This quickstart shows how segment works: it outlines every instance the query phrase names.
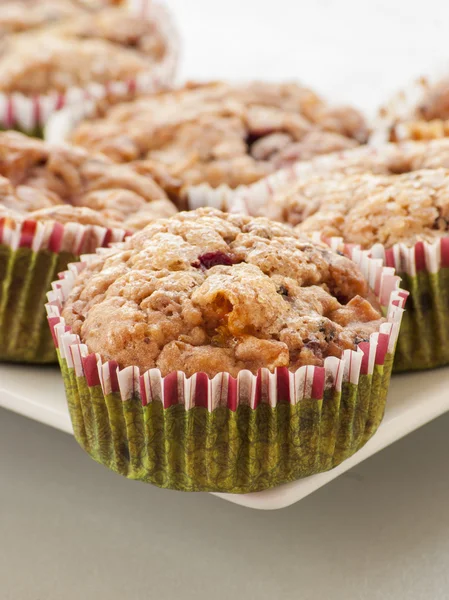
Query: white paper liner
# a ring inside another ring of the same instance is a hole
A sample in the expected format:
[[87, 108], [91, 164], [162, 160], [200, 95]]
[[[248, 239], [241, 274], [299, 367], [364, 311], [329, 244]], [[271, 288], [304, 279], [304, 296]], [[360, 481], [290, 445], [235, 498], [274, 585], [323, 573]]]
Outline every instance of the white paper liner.
[[[342, 358], [329, 357], [325, 359], [324, 367], [304, 366], [293, 373], [284, 368], [278, 369], [273, 373], [263, 368], [257, 376], [248, 371], [241, 371], [235, 380], [227, 373], [220, 373], [210, 380], [203, 372], [187, 378], [183, 372], [177, 372], [163, 377], [158, 369], [153, 369], [141, 374], [138, 367], [133, 366], [120, 370], [114, 361], [102, 361], [100, 354], [89, 354], [87, 347], [68, 327], [61, 315], [64, 303], [73, 288], [77, 275], [89, 264], [96, 259], [96, 254], [81, 257], [81, 262], [69, 265], [69, 269], [60, 275], [60, 279], [52, 284], [52, 291], [48, 293], [47, 313], [55, 344], [59, 349], [61, 358], [66, 360], [69, 368], [73, 368], [78, 377], [86, 377], [88, 385], [101, 384], [104, 393], [119, 392], [124, 402], [139, 393], [143, 404], [150, 402], [156, 397], [165, 398], [170, 402], [170, 396], [175, 393], [177, 397], [177, 403], [182, 403], [190, 409], [194, 398], [202, 394], [193, 393], [199, 384], [207, 395], [207, 407], [210, 411], [224, 403], [247, 398], [255, 406], [262, 399], [275, 407], [278, 400], [280, 381], [288, 391], [289, 400], [293, 405], [305, 398], [322, 398], [324, 391], [330, 389], [340, 390], [343, 380], [357, 385], [361, 374], [372, 374], [376, 364], [383, 365], [386, 354], [394, 351], [399, 332], [404, 306], [408, 293], [399, 288], [399, 278], [394, 273], [394, 269], [382, 266], [382, 260], [370, 258], [366, 252], [355, 249], [353, 259], [360, 267], [386, 312], [387, 321], [380, 326], [379, 332], [371, 334], [370, 341], [360, 343], [356, 351], [346, 350]], [[113, 248], [106, 252], [115, 252]], [[239, 393], [244, 388], [246, 393]]]
[[[139, 74], [135, 79], [126, 81], [112, 81], [105, 85], [92, 82], [85, 88], [74, 87], [63, 93], [53, 93], [38, 95], [31, 97], [18, 93], [0, 93], [0, 126], [5, 129], [19, 128], [25, 132], [32, 132], [39, 127], [45, 127], [52, 115], [56, 114], [65, 107], [75, 107], [75, 114], [85, 104], [89, 105], [89, 100], [98, 100], [105, 96], [108, 92], [118, 96], [127, 94], [131, 92], [142, 93], [151, 93], [170, 86], [173, 81], [177, 65], [179, 52], [179, 37], [169, 12], [163, 5], [149, 0], [132, 0], [126, 4], [130, 11], [145, 18], [151, 17], [162, 36], [165, 43], [166, 52], [164, 57], [158, 64]], [[54, 137], [52, 125], [49, 136]]]

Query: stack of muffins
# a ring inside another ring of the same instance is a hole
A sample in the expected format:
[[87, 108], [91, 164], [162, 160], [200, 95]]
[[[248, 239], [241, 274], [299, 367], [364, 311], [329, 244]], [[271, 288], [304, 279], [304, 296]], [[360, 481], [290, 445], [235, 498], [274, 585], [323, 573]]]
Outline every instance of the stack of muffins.
[[445, 82], [426, 87], [427, 101], [400, 114], [386, 109], [372, 127], [355, 107], [330, 105], [313, 91], [297, 83], [192, 83], [168, 91], [178, 46], [169, 19], [161, 7], [142, 2], [137, 14], [119, 3], [96, 0], [43, 1], [12, 0], [0, 7], [0, 29], [3, 45], [0, 92], [6, 99], [3, 126], [37, 134], [47, 127], [47, 142], [12, 130], [0, 133], [0, 282], [0, 360], [33, 363], [60, 361], [76, 439], [95, 460], [130, 478], [180, 490], [245, 493], [260, 490], [333, 468], [358, 450], [375, 433], [383, 417], [391, 372], [449, 365], [449, 141], [446, 137]]

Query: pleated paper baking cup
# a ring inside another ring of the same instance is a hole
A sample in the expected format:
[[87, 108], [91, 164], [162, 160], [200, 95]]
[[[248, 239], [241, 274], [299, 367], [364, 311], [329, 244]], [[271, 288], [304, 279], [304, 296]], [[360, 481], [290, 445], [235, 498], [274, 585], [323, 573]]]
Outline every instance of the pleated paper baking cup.
[[57, 362], [57, 358], [47, 322], [45, 308], [46, 294], [51, 288], [51, 283], [70, 262], [78, 259], [80, 254], [94, 251], [99, 247], [123, 240], [125, 234], [124, 230], [82, 225], [73, 222], [65, 225], [54, 222], [37, 222], [29, 219], [22, 222], [3, 217], [0, 221], [0, 361], [28, 363], [48, 363]]
[[398, 244], [388, 249], [378, 244], [371, 249], [371, 256], [382, 259], [383, 263], [394, 268], [403, 280], [401, 284], [410, 294], [399, 337], [394, 367], [394, 372], [429, 369], [449, 365], [449, 236], [445, 236], [432, 243], [419, 241], [412, 247], [408, 247], [403, 244]]
[[63, 376], [75, 437], [92, 458], [114, 471], [128, 477], [163, 487], [186, 491], [209, 491], [235, 493], [255, 492], [333, 468], [361, 448], [376, 431], [383, 417], [396, 343], [407, 294], [398, 288], [399, 279], [391, 268], [382, 268], [381, 261], [368, 258], [366, 253], [356, 251], [354, 255], [385, 310], [387, 321], [354, 351], [345, 351], [342, 358], [327, 357], [323, 367], [303, 366], [294, 373], [279, 367], [273, 374], [264, 368], [256, 375], [244, 370], [235, 378], [224, 372], [211, 379], [203, 372], [188, 378], [180, 371], [163, 377], [157, 368], [141, 374], [138, 367], [119, 368], [115, 361], [103, 362], [100, 355], [92, 353], [66, 325], [61, 311], [79, 273], [95, 256], [82, 257], [83, 262], [72, 265], [53, 286], [47, 306], [49, 321]]
[[445, 63], [429, 73], [416, 79], [403, 88], [394, 93], [379, 109], [377, 116], [373, 122], [372, 133], [368, 144], [375, 146], [381, 145], [388, 141], [425, 140], [435, 139], [449, 136], [449, 121], [439, 119], [428, 121], [419, 119], [419, 110], [425, 101], [426, 96], [432, 88], [444, 80], [449, 81], [449, 64]]
[[74, 116], [81, 115], [92, 102], [111, 94], [114, 98], [129, 97], [138, 93], [150, 93], [165, 89], [172, 84], [175, 74], [178, 61], [179, 47], [179, 40], [177, 32], [169, 12], [163, 5], [149, 0], [130, 0], [126, 3], [131, 13], [140, 15], [144, 19], [151, 19], [164, 40], [166, 51], [164, 58], [156, 65], [141, 73], [137, 77], [122, 81], [111, 81], [104, 85], [93, 82], [84, 88], [74, 87], [62, 93], [52, 92], [31, 97], [20, 93], [0, 93], [0, 130], [16, 129], [24, 133], [38, 137], [43, 137], [45, 128], [51, 117], [66, 107], [74, 107]]

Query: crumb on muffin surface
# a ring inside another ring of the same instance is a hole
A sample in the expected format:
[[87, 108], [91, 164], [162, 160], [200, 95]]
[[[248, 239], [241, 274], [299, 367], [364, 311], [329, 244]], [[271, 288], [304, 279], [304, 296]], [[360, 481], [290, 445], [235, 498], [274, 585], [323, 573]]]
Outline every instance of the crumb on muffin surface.
[[207, 182], [214, 187], [224, 183], [234, 188], [242, 184], [249, 184], [286, 165], [318, 155], [354, 147], [367, 141], [368, 133], [362, 114], [350, 107], [331, 107], [311, 90], [296, 84], [273, 84], [257, 82], [233, 86], [229, 84], [218, 82], [200, 85], [190, 84], [184, 88], [150, 97], [141, 97], [130, 103], [116, 105], [99, 111], [99, 115], [80, 124], [70, 138], [76, 144], [102, 152], [117, 162], [143, 161], [141, 167], [151, 173], [168, 192], [178, 196], [186, 186]]
[[378, 330], [383, 319], [361, 273], [352, 261], [296, 235], [291, 228], [265, 219], [231, 215], [211, 209], [200, 209], [156, 221], [104, 256], [100, 256], [80, 274], [63, 310], [65, 321], [87, 346], [90, 352], [98, 352], [104, 360], [117, 360], [121, 367], [136, 365], [143, 371], [157, 366], [164, 375], [179, 369], [189, 376], [201, 370], [211, 376], [223, 371], [236, 375], [243, 368], [255, 373], [260, 368], [288, 367], [292, 371], [305, 364], [321, 365], [327, 356], [341, 356], [344, 349], [355, 349], [358, 343], [369, 340], [370, 333]]
[[133, 231], [141, 228], [156, 218], [170, 216], [176, 213], [176, 208], [167, 198], [164, 192], [151, 178], [136, 173], [128, 165], [116, 165], [103, 156], [90, 155], [82, 149], [66, 146], [52, 146], [40, 140], [29, 138], [16, 132], [2, 132], [0, 136], [0, 205], [3, 215], [8, 211], [9, 216], [46, 221], [51, 220], [63, 223], [73, 222], [88, 225], [99, 225]]

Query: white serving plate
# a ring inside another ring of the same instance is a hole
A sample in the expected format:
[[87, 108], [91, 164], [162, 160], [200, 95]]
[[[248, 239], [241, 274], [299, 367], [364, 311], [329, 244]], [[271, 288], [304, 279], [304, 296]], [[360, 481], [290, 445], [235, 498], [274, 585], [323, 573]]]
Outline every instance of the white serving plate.
[[[215, 494], [228, 501], [247, 507], [265, 510], [271, 510], [286, 507], [300, 500], [402, 437], [424, 425], [449, 410], [449, 368], [426, 372], [394, 376], [391, 385], [385, 418], [378, 432], [357, 454], [333, 470], [281, 486], [271, 490], [243, 495]], [[73, 433], [66, 404], [62, 381], [58, 369], [53, 367], [46, 368], [0, 365], [0, 406], [11, 410], [40, 422], [68, 433]]]

